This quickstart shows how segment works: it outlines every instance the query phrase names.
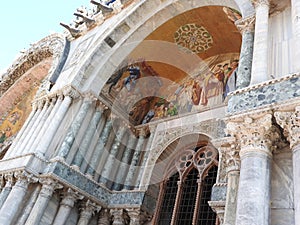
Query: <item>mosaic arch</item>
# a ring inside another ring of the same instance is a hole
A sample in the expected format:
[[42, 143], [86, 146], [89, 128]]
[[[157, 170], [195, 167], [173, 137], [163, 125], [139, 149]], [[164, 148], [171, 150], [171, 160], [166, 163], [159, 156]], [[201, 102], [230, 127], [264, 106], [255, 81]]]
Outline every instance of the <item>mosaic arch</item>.
[[10, 68], [6, 71], [0, 84], [1, 93], [0, 100], [1, 109], [0, 107], [0, 149], [5, 146], [5, 144], [14, 138], [16, 133], [20, 130], [26, 119], [29, 115], [32, 109], [31, 103], [34, 98], [48, 91], [45, 84], [49, 83], [48, 79], [44, 79], [52, 76], [55, 72], [57, 67], [65, 45], [65, 39], [59, 35], [51, 35], [34, 44], [15, 61]]
[[[123, 61], [121, 65], [108, 80], [101, 93], [102, 97], [125, 115], [133, 125], [139, 125], [182, 114], [204, 111], [221, 105], [229, 92], [235, 90], [235, 86], [241, 41], [241, 36], [234, 24], [234, 19], [240, 19], [241, 15], [235, 10], [221, 6], [204, 6], [181, 14], [166, 22], [146, 37]], [[183, 41], [190, 41], [195, 38], [192, 45], [183, 45]], [[175, 38], [180, 30], [183, 39], [179, 41]], [[195, 43], [205, 46], [198, 49]], [[223, 26], [223, 31], [219, 29], [218, 23]]]
[[[78, 86], [84, 90], [90, 90], [98, 94], [102, 87], [103, 83], [95, 82], [99, 79], [94, 74], [101, 74], [101, 78], [107, 81], [112, 74], [112, 68], [119, 67], [121, 62], [126, 58], [131, 49], [131, 48], [120, 53], [119, 49], [132, 45], [132, 40], [136, 43], [141, 41], [148, 36], [155, 30], [163, 24], [170, 20], [174, 17], [196, 8], [200, 8], [208, 6], [225, 6], [233, 8], [240, 11], [243, 17], [246, 17], [254, 13], [253, 4], [248, 0], [241, 0], [237, 1], [231, 0], [202, 1], [191, 2], [191, 1], [176, 2], [172, 0], [167, 0], [165, 3], [163, 8], [157, 9], [155, 2], [148, 1], [142, 2], [140, 6], [136, 8], [133, 14], [129, 14], [120, 21], [119, 25], [123, 25], [125, 26], [112, 27], [107, 30], [107, 33], [114, 36], [116, 35], [119, 37], [115, 40], [115, 45], [113, 49], [107, 49], [105, 43], [101, 40], [95, 40], [96, 45], [92, 45], [89, 51], [89, 56], [82, 65], [76, 76], [76, 82], [79, 82]], [[131, 24], [127, 24], [126, 21], [132, 21], [139, 21], [138, 26]], [[93, 65], [100, 65], [97, 68]], [[100, 51], [103, 54], [99, 54]]]

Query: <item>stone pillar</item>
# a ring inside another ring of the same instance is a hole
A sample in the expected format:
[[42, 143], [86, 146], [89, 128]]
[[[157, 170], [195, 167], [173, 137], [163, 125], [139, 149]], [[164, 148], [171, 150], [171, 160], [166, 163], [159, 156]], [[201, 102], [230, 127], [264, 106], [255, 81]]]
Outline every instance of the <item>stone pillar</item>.
[[215, 224], [221, 225], [225, 225], [224, 221], [225, 203], [224, 201], [208, 201], [209, 206], [210, 206], [215, 213], [216, 213], [218, 222]]
[[253, 224], [254, 225], [270, 225], [270, 181], [271, 168], [270, 163], [272, 156], [272, 143], [281, 137], [274, 126], [272, 126], [272, 114], [266, 114], [259, 117], [253, 118], [249, 117], [243, 118], [239, 121], [231, 122], [227, 123], [227, 131], [231, 136], [235, 136], [241, 145], [240, 155], [241, 161], [241, 165], [238, 195], [236, 217], [236, 224], [243, 225]]
[[130, 165], [126, 178], [124, 186], [125, 189], [133, 189], [136, 181], [139, 170], [139, 164], [144, 143], [145, 138], [145, 134], [143, 130], [141, 130], [139, 136], [139, 137]]
[[82, 196], [80, 196], [75, 192], [70, 189], [68, 189], [64, 194], [63, 198], [61, 201], [59, 209], [55, 217], [55, 219], [53, 223], [53, 225], [64, 225], [66, 222], [68, 218], [72, 208], [74, 207], [74, 204], [77, 199], [82, 198]]
[[55, 189], [60, 188], [62, 188], [62, 186], [57, 183], [57, 182], [50, 178], [44, 178], [46, 179], [41, 179], [40, 181], [42, 184], [42, 188], [34, 205], [28, 218], [26, 222], [26, 225], [36, 225], [40, 224], [40, 221], [48, 204], [49, 200], [50, 200]]
[[96, 206], [97, 205], [91, 202], [92, 201], [87, 200], [82, 206], [80, 213], [80, 216], [77, 225], [88, 225], [90, 220], [95, 212], [100, 210], [100, 208]]
[[120, 191], [122, 188], [124, 184], [126, 177], [127, 172], [130, 166], [131, 156], [132, 158], [132, 152], [135, 147], [137, 139], [135, 136], [130, 133], [129, 132], [129, 137], [126, 146], [126, 148], [123, 153], [119, 168], [118, 169], [115, 180], [115, 182], [113, 185], [112, 189], [115, 190]]
[[27, 135], [26, 136], [18, 148], [20, 148], [16, 151], [18, 151], [18, 155], [20, 155], [24, 153], [25, 151], [25, 149], [32, 136], [33, 133], [37, 126], [40, 119], [42, 115], [42, 110], [44, 103], [44, 101], [40, 101], [39, 103], [38, 101], [38, 107], [35, 118], [34, 119], [32, 126], [31, 125], [30, 130], [27, 131]]
[[78, 150], [75, 156], [72, 164], [75, 166], [73, 167], [79, 169], [83, 161], [89, 147], [94, 134], [97, 128], [97, 126], [101, 119], [105, 108], [104, 107], [101, 103], [100, 105], [96, 107], [96, 110], [91, 120], [84, 137]]
[[110, 215], [108, 209], [102, 209], [99, 214], [98, 223], [97, 225], [110, 225]]
[[300, 163], [299, 165], [300, 159], [300, 106], [296, 106], [295, 111], [279, 112], [275, 112], [275, 117], [278, 124], [284, 129], [284, 133], [290, 143], [290, 147], [292, 151], [293, 155], [293, 178], [294, 200], [294, 215], [295, 225], [300, 225]]
[[254, 41], [253, 58], [252, 65], [251, 82], [251, 86], [268, 80], [268, 31], [269, 9], [269, 0], [252, 0], [255, 6], [256, 13], [255, 33]]
[[6, 182], [4, 187], [1, 192], [0, 197], [0, 210], [8, 196], [11, 191], [12, 187], [14, 183], [13, 173], [9, 173], [4, 175], [5, 179]]
[[224, 163], [226, 168], [227, 178], [227, 188], [226, 199], [224, 219], [224, 225], [235, 225], [236, 218], [237, 198], [239, 181], [240, 169], [240, 162], [239, 149], [237, 143], [239, 142], [234, 138], [228, 141], [231, 141], [226, 143], [225, 143], [221, 146], [220, 147], [223, 160]]
[[120, 162], [116, 159], [118, 152], [119, 148], [126, 130], [126, 128], [128, 125], [122, 122], [117, 133], [115, 136], [115, 139], [110, 152], [107, 158], [104, 163], [103, 170], [102, 168], [101, 175], [99, 181], [99, 183], [108, 184], [108, 182], [113, 182], [115, 174], [117, 168], [117, 164]]
[[87, 96], [89, 97], [85, 98], [77, 114], [72, 122], [70, 127], [69, 128], [65, 138], [56, 156], [64, 160], [67, 156], [70, 150], [82, 124], [84, 119], [86, 116], [92, 104], [92, 101], [97, 99], [93, 99], [91, 96]]
[[26, 194], [29, 183], [38, 181], [36, 180], [38, 179], [33, 178], [33, 176], [25, 172], [15, 172], [14, 176], [15, 176], [17, 180], [15, 185], [14, 185], [2, 207], [0, 211], [0, 224], [3, 224], [8, 225], [12, 224], [17, 212], [23, 201]]
[[300, 60], [299, 62], [300, 56], [300, 1], [298, 0], [291, 0], [292, 22], [293, 36], [294, 43], [293, 48], [293, 72], [299, 73], [300, 71]]
[[248, 18], [247, 18], [236, 21], [235, 24], [240, 31], [242, 35], [242, 43], [238, 68], [238, 74], [236, 82], [236, 86], [238, 90], [239, 89], [246, 87], [250, 84], [251, 76], [251, 72], [253, 53], [254, 35], [254, 31], [255, 17], [253, 16]]
[[22, 141], [25, 137], [27, 134], [27, 132], [33, 123], [33, 119], [35, 115], [37, 109], [37, 105], [38, 104], [34, 103], [32, 105], [32, 110], [30, 114], [26, 120], [26, 121], [19, 132], [18, 133], [11, 146], [8, 151], [5, 155], [3, 159], [6, 159], [12, 156], [16, 156], [18, 151], [18, 147], [22, 142]]
[[37, 147], [37, 150], [38, 154], [43, 155], [46, 153], [49, 146], [52, 140], [52, 139], [56, 133], [58, 128], [62, 121], [72, 101], [72, 96], [73, 98], [77, 97], [77, 92], [73, 90], [71, 90], [65, 94], [63, 100], [54, 116], [52, 121], [41, 139], [41, 141]]
[[86, 173], [92, 177], [94, 176], [96, 170], [97, 164], [101, 158], [105, 149], [105, 145], [108, 139], [112, 126], [112, 121], [109, 119], [108, 119], [98, 141], [93, 153], [93, 155], [90, 162], [89, 161], [89, 166]]
[[141, 220], [140, 209], [138, 208], [128, 208], [130, 209], [126, 209], [126, 210], [128, 214], [130, 219], [130, 224], [128, 225], [139, 225], [141, 224]]
[[110, 212], [113, 218], [112, 221], [113, 219], [112, 225], [125, 225], [124, 217], [123, 213], [123, 209], [111, 209]]
[[37, 185], [31, 195], [28, 201], [27, 203], [26, 201], [26, 205], [23, 212], [22, 211], [22, 215], [19, 217], [17, 222], [16, 225], [24, 225], [30, 214], [35, 203], [37, 199], [41, 189], [40, 185]]

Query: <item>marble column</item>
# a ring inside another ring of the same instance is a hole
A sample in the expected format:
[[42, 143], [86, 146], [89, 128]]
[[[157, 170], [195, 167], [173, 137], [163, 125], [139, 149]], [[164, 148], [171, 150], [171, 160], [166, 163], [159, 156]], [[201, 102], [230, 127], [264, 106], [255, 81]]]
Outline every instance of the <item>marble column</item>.
[[251, 80], [250, 85], [254, 85], [268, 80], [268, 31], [269, 9], [269, 0], [252, 0], [255, 6], [255, 12], [256, 10], [255, 19], [256, 23], [255, 24], [255, 34], [254, 39], [253, 56], [252, 67]]
[[31, 125], [30, 130], [27, 131], [27, 135], [26, 136], [20, 145], [21, 146], [18, 146], [19, 149], [17, 150], [18, 154], [19, 155], [23, 154], [27, 145], [31, 138], [32, 134], [36, 128], [40, 119], [42, 115], [42, 111], [44, 103], [44, 101], [40, 101], [39, 103], [38, 101], [38, 107], [35, 118], [34, 119], [32, 126]]
[[246, 117], [234, 122], [232, 121], [227, 124], [227, 130], [230, 135], [236, 137], [241, 146], [240, 154], [241, 164], [239, 184], [236, 217], [236, 224], [243, 225], [270, 225], [270, 181], [271, 169], [270, 162], [272, 158], [272, 147], [274, 143], [280, 139], [279, 133], [275, 126], [272, 126], [272, 114], [264, 114], [256, 117], [257, 118]]
[[64, 225], [66, 222], [68, 218], [72, 208], [73, 208], [76, 200], [81, 198], [83, 197], [79, 195], [75, 192], [70, 189], [68, 189], [64, 194], [63, 198], [61, 201], [59, 209], [56, 215], [54, 220], [53, 225]]
[[29, 199], [27, 203], [26, 201], [26, 205], [23, 212], [22, 211], [22, 215], [19, 217], [17, 222], [16, 225], [24, 225], [29, 216], [36, 201], [41, 190], [41, 189], [40, 185], [37, 185], [34, 190], [31, 194], [30, 198]]
[[91, 141], [99, 123], [100, 122], [103, 115], [104, 110], [104, 106], [102, 105], [98, 105], [100, 106], [97, 106], [96, 110], [90, 122], [83, 139], [76, 154], [72, 163], [75, 166], [73, 167], [79, 169], [83, 161], [86, 154], [91, 143]]
[[92, 203], [91, 201], [87, 200], [82, 206], [80, 213], [80, 216], [77, 225], [88, 225], [90, 221], [90, 220], [95, 212], [100, 210], [100, 207], [97, 207], [96, 204]]
[[14, 183], [14, 180], [13, 173], [9, 173], [4, 175], [5, 181], [6, 182], [5, 185], [0, 194], [0, 210], [8, 196], [11, 191], [12, 187]]
[[37, 104], [35, 103], [33, 103], [32, 106], [32, 110], [30, 114], [26, 120], [26, 121], [23, 125], [21, 129], [18, 133], [11, 146], [8, 151], [3, 158], [4, 159], [6, 159], [12, 156], [16, 156], [18, 151], [18, 147], [27, 134], [28, 129], [32, 126], [29, 125], [33, 124], [33, 119], [36, 113], [37, 108]]
[[298, 73], [300, 72], [300, 60], [299, 62], [300, 56], [300, 1], [298, 0], [291, 0], [292, 22], [293, 36], [294, 43], [292, 51], [293, 51], [293, 72]]
[[50, 178], [44, 178], [46, 179], [41, 179], [40, 182], [42, 183], [42, 187], [40, 192], [34, 205], [28, 218], [26, 222], [26, 225], [36, 225], [40, 224], [40, 221], [49, 202], [55, 189], [62, 188], [62, 186], [57, 183], [57, 182]]
[[106, 149], [105, 148], [106, 143], [108, 139], [112, 126], [112, 122], [108, 117], [108, 121], [107, 121], [98, 141], [93, 153], [93, 155], [90, 162], [86, 173], [92, 177], [95, 175], [97, 165], [103, 154]]
[[224, 219], [224, 225], [235, 225], [236, 216], [237, 200], [238, 187], [239, 183], [240, 165], [240, 164], [239, 148], [237, 144], [238, 142], [235, 138], [229, 140], [230, 142], [225, 143], [221, 146], [220, 147], [223, 160], [224, 163], [226, 168], [227, 180], [227, 188], [225, 208]]
[[59, 106], [59, 107], [53, 118], [54, 118], [45, 132], [42, 138], [41, 137], [41, 141], [37, 147], [37, 151], [39, 155], [45, 155], [50, 144], [53, 138], [56, 133], [58, 128], [62, 121], [66, 113], [67, 112], [72, 101], [72, 97], [76, 97], [75, 94], [71, 93], [66, 93], [69, 95], [65, 95], [63, 100]]
[[40, 131], [40, 130], [48, 115], [50, 106], [50, 103], [48, 99], [46, 99], [42, 110], [40, 114], [40, 117], [37, 119], [36, 124], [33, 125], [31, 133], [31, 136], [23, 151], [21, 152], [24, 154], [34, 151], [36, 149], [33, 149], [33, 144], [35, 141]]
[[130, 219], [130, 224], [128, 225], [139, 225], [141, 224], [141, 220], [140, 209], [138, 208], [128, 208], [130, 209], [126, 209], [126, 210], [128, 214]]
[[12, 189], [9, 194], [0, 211], [0, 224], [3, 224], [8, 225], [13, 224], [13, 219], [14, 221], [17, 211], [18, 213], [19, 208], [23, 202], [25, 196], [27, 192], [27, 190], [29, 183], [38, 181], [38, 180], [31, 175], [25, 172], [15, 172], [14, 175], [16, 178], [16, 183], [12, 188]]
[[293, 155], [292, 162], [293, 160], [293, 178], [294, 200], [294, 215], [295, 225], [300, 225], [300, 163], [299, 165], [300, 159], [300, 106], [297, 106], [294, 111], [276, 112], [274, 113], [277, 123], [284, 129], [284, 133], [290, 143], [290, 147], [292, 151]]
[[86, 98], [85, 98], [80, 108], [70, 126], [68, 130], [65, 138], [59, 150], [58, 149], [57, 157], [58, 157], [65, 160], [74, 142], [82, 124], [92, 104], [93, 100], [97, 100], [89, 96]]
[[121, 123], [119, 129], [115, 136], [114, 142], [111, 149], [109, 154], [106, 160], [105, 160], [99, 181], [99, 183], [108, 184], [108, 182], [113, 182], [117, 166], [117, 165], [119, 162], [119, 160], [117, 160], [117, 156], [120, 146], [122, 142], [123, 137], [126, 131], [126, 129], [128, 125], [122, 122]]
[[125, 225], [125, 222], [123, 213], [123, 209], [111, 209], [110, 212], [113, 218], [112, 221], [112, 225]]
[[126, 179], [124, 185], [124, 189], [133, 189], [136, 181], [139, 170], [139, 164], [144, 143], [145, 137], [144, 138], [145, 133], [143, 133], [143, 130], [141, 130], [137, 144], [135, 148], [135, 149], [132, 160], [131, 159], [130, 165]]
[[238, 90], [239, 89], [246, 87], [250, 84], [251, 76], [251, 72], [253, 53], [254, 35], [254, 31], [255, 17], [253, 16], [248, 18], [247, 18], [236, 21], [235, 24], [240, 31], [242, 35], [242, 43], [241, 47], [240, 54], [238, 69], [238, 74], [236, 82], [236, 86]]
[[137, 139], [133, 134], [129, 133], [128, 141], [127, 142], [126, 147], [123, 153], [119, 168], [118, 168], [115, 180], [115, 182], [113, 185], [112, 189], [115, 190], [120, 191], [122, 188], [124, 184], [126, 177], [127, 172], [130, 166], [130, 162], [132, 157], [133, 149], [135, 148], [137, 141]]
[[98, 223], [97, 225], [108, 225], [112, 224], [110, 222], [110, 217], [109, 210], [107, 209], [102, 209], [99, 214]]

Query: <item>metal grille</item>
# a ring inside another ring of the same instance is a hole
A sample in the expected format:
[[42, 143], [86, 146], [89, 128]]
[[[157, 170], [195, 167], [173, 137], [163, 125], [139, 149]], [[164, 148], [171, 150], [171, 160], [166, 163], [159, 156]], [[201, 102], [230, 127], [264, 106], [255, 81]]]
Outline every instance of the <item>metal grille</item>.
[[179, 175], [180, 174], [176, 173], [168, 180], [164, 191], [165, 191], [161, 209], [159, 217], [158, 225], [167, 225], [171, 223], [172, 216], [173, 210], [175, 203], [177, 191], [178, 188], [177, 183], [179, 179]]
[[179, 225], [191, 225], [193, 220], [193, 214], [195, 206], [197, 193], [197, 189], [198, 185], [197, 186], [198, 174], [199, 174], [198, 170], [194, 168], [190, 171], [183, 184], [182, 191], [182, 198], [180, 202], [179, 209], [178, 211], [176, 224]]
[[211, 192], [212, 188], [216, 181], [217, 173], [217, 167], [215, 166], [209, 170], [208, 174], [202, 183], [202, 188], [201, 199], [199, 207], [198, 216], [198, 220], [197, 224], [200, 225], [215, 225], [216, 223], [216, 215], [212, 210], [208, 204], [208, 200], [209, 202], [211, 198]]

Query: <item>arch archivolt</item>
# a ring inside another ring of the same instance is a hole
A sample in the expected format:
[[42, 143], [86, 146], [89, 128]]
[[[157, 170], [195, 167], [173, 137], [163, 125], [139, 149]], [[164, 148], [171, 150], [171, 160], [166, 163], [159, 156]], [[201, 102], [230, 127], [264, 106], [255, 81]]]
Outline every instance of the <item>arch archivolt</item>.
[[[227, 6], [241, 11], [243, 18], [253, 14], [254, 10], [252, 4], [249, 0], [233, 1], [235, 0], [197, 1], [179, 1], [169, 0], [162, 3], [153, 1], [144, 1], [140, 3], [126, 16], [114, 26], [104, 32], [94, 43], [98, 43], [90, 45], [95, 47], [91, 49], [89, 55], [78, 71], [75, 80], [77, 86], [84, 91], [90, 90], [91, 91], [98, 94], [106, 82], [115, 70], [119, 67], [121, 63], [137, 45], [143, 41], [147, 36], [161, 25], [176, 16], [192, 9], [193, 9], [205, 6]], [[110, 37], [115, 41], [115, 45], [111, 48], [105, 43], [104, 38]], [[101, 83], [98, 78], [101, 74]]]
[[[31, 47], [27, 50], [17, 59], [14, 62], [6, 72], [4, 73], [2, 81], [0, 83], [0, 96], [2, 96], [19, 78], [29, 70], [42, 61], [47, 58], [52, 57], [52, 61], [51, 66], [48, 72], [48, 77], [50, 77], [54, 74], [56, 69], [58, 66], [66, 44], [66, 41], [64, 36], [60, 34], [53, 34], [44, 38], [38, 42], [31, 45]], [[46, 85], [42, 84], [41, 89]]]

